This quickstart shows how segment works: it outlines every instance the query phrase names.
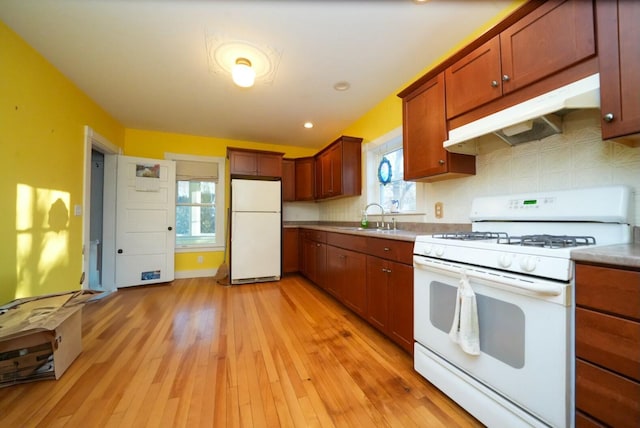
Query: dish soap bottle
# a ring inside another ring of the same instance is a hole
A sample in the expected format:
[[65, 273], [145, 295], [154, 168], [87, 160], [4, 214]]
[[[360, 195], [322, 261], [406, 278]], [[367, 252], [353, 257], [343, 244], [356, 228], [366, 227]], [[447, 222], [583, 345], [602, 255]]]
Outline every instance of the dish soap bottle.
[[363, 228], [368, 228], [368, 222], [366, 210], [364, 210], [363, 209], [362, 214], [360, 225]]

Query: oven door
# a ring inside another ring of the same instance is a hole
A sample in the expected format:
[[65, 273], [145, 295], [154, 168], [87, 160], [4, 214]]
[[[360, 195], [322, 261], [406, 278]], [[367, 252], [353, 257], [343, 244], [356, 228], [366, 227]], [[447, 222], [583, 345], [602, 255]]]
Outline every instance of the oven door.
[[[494, 414], [484, 418], [482, 412], [496, 413], [492, 409], [474, 411], [473, 407], [480, 401], [470, 391], [448, 394], [452, 387], [449, 382], [458, 383], [462, 380], [462, 389], [469, 388], [483, 393], [483, 398], [492, 397], [489, 401], [504, 402], [497, 407], [511, 407], [515, 413], [526, 413], [524, 419], [531, 418], [531, 425], [539, 425], [540, 421], [553, 426], [568, 426], [571, 418], [569, 408], [571, 401], [570, 374], [570, 284], [533, 278], [525, 276], [414, 255], [414, 335], [416, 340], [415, 359], [416, 370], [423, 375], [482, 421], [489, 425], [505, 423], [509, 418]], [[468, 355], [448, 336], [452, 325], [461, 271], [464, 271], [476, 296], [479, 329], [480, 355]], [[443, 376], [435, 373], [444, 367], [452, 373]], [[440, 368], [435, 372], [428, 367], [434, 364]], [[464, 398], [455, 398], [468, 396], [469, 409]]]

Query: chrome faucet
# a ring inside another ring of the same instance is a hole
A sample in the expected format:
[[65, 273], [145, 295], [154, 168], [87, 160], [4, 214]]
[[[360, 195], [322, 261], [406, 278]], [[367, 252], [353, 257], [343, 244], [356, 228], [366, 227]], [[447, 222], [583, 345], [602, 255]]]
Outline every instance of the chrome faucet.
[[365, 213], [367, 213], [368, 209], [372, 206], [376, 206], [380, 208], [381, 214], [381, 220], [382, 224], [380, 226], [376, 221], [376, 227], [384, 229], [385, 227], [384, 213], [384, 209], [380, 204], [376, 203], [369, 203], [365, 208]]

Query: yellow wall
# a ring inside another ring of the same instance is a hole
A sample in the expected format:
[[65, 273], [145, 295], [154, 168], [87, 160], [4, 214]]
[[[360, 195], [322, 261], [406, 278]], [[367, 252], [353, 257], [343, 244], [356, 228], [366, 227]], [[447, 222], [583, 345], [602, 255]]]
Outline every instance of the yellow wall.
[[[125, 142], [124, 153], [129, 156], [163, 159], [166, 152], [194, 155], [225, 157], [227, 147], [234, 147], [273, 151], [285, 153], [285, 157], [295, 158], [315, 155], [316, 150], [299, 147], [259, 143], [227, 139], [203, 137], [179, 134], [141, 130], [127, 129], [125, 135]], [[217, 268], [223, 261], [223, 253], [219, 251], [197, 252], [177, 253], [175, 257], [175, 272]], [[228, 189], [228, 160], [227, 162], [225, 185]], [[197, 261], [199, 256], [203, 257], [202, 264]]]
[[82, 216], [73, 216], [73, 205], [82, 205], [83, 194], [84, 126], [88, 125], [116, 144], [124, 144], [124, 128], [91, 100], [2, 22], [0, 22], [0, 188], [1, 199], [0, 234], [4, 239], [0, 247], [0, 304], [22, 297], [75, 289], [79, 289], [82, 269]]

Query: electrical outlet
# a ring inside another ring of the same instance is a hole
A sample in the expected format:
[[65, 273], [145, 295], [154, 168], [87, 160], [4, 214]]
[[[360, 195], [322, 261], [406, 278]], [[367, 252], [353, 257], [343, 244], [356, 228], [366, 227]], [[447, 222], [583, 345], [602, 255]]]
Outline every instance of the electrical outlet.
[[441, 202], [436, 202], [435, 205], [435, 217], [438, 219], [442, 219], [443, 217], [443, 203]]
[[203, 262], [203, 256], [198, 256], [197, 258], [197, 262], [198, 264], [202, 264]]

